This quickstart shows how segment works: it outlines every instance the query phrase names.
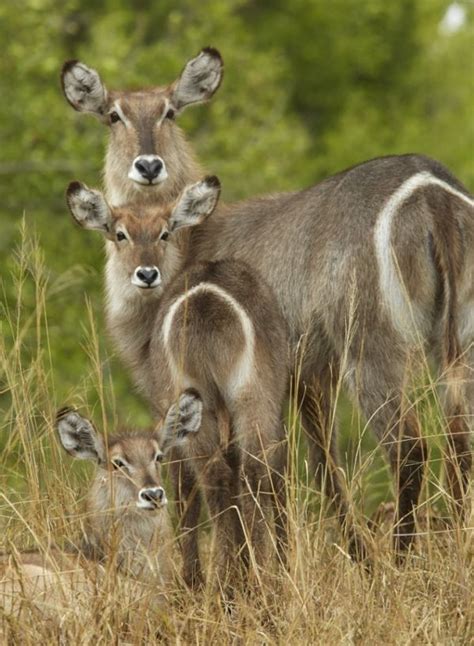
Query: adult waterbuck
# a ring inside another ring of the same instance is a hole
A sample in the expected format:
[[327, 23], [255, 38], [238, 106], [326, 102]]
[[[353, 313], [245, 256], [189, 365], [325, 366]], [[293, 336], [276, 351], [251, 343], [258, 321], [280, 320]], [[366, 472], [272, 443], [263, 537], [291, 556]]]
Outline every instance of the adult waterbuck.
[[155, 432], [127, 430], [106, 436], [98, 433], [93, 424], [75, 410], [67, 408], [58, 412], [56, 427], [61, 446], [74, 458], [94, 461], [96, 470], [86, 498], [85, 523], [82, 536], [76, 545], [70, 545], [65, 551], [53, 546], [44, 551], [19, 552], [0, 555], [0, 607], [9, 612], [27, 598], [40, 605], [62, 606], [67, 599], [75, 605], [81, 596], [93, 594], [95, 581], [105, 575], [105, 569], [112, 567], [145, 583], [156, 583], [165, 592], [172, 579], [173, 567], [173, 537], [169, 516], [166, 508], [167, 500], [161, 479], [161, 463], [164, 453], [176, 443], [181, 443], [188, 433], [199, 432], [202, 415], [202, 402], [196, 393], [186, 390], [168, 410], [161, 428]]
[[[345, 524], [347, 507], [338, 465], [333, 409], [337, 383], [342, 380], [385, 447], [398, 482], [396, 549], [409, 547], [414, 533], [414, 509], [419, 498], [426, 449], [414, 411], [404, 404], [407, 370], [417, 349], [433, 357], [447, 386], [446, 407], [448, 480], [457, 512], [462, 516], [472, 464], [467, 420], [473, 405], [474, 325], [474, 219], [473, 198], [466, 189], [442, 164], [421, 155], [403, 155], [379, 158], [357, 165], [305, 190], [252, 199], [218, 208], [215, 214], [189, 238], [192, 258], [210, 260], [233, 257], [244, 260], [272, 286], [289, 326], [291, 346], [299, 370], [301, 418], [307, 433], [313, 472], [323, 474], [327, 493], [339, 508], [341, 521]], [[160, 121], [150, 122], [147, 109], [133, 119], [145, 130], [165, 163], [183, 154], [181, 172], [172, 174], [161, 184], [146, 187], [146, 199], [158, 203], [176, 196], [184, 183], [194, 180], [187, 144], [183, 153], [183, 138], [175, 123], [167, 124], [167, 137], [160, 137]], [[135, 159], [129, 143], [136, 140], [134, 127], [124, 121], [113, 125], [106, 163], [106, 192], [116, 206], [126, 203], [139, 184], [124, 170], [119, 179], [109, 172], [112, 163], [127, 170]], [[65, 69], [76, 77], [62, 76], [67, 96], [78, 84], [100, 114], [95, 97], [105, 91], [97, 73], [83, 66], [67, 64]], [[216, 59], [197, 58], [202, 61], [201, 78], [215, 79]], [[147, 106], [154, 103], [165, 114], [162, 101], [152, 89], [145, 93]], [[186, 74], [188, 85], [198, 88], [201, 81]], [[122, 93], [118, 103], [126, 107], [129, 93]], [[121, 127], [122, 146], [113, 130]]]
[[188, 258], [189, 239], [193, 230], [198, 230], [214, 211], [221, 190], [217, 177], [209, 177], [186, 188], [176, 202], [167, 206], [140, 206], [110, 207], [100, 193], [77, 182], [70, 183], [67, 198], [73, 217], [83, 228], [100, 230], [113, 246], [108, 271], [107, 320], [116, 342], [159, 418], [182, 389], [194, 387], [203, 398], [203, 420], [200, 432], [178, 447], [183, 460], [181, 484], [187, 497], [193, 495], [195, 503], [184, 519], [186, 549], [184, 553], [186, 579], [193, 583], [200, 577], [196, 532], [191, 531], [197, 522], [199, 511], [198, 483], [204, 495], [216, 529], [217, 565], [221, 582], [227, 577], [239, 551], [245, 556], [245, 539], [237, 509], [241, 510], [244, 526], [258, 563], [263, 564], [266, 552], [266, 520], [272, 517], [272, 503], [280, 550], [285, 546], [285, 532], [282, 514], [284, 505], [286, 447], [282, 408], [286, 397], [289, 369], [286, 326], [273, 293], [244, 262], [233, 260], [192, 263]]

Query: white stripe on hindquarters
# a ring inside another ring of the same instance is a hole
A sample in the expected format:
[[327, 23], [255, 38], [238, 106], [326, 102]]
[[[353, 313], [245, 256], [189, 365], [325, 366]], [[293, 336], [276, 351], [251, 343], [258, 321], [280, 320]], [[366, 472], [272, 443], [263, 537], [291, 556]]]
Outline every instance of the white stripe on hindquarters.
[[392, 223], [402, 204], [418, 189], [429, 186], [437, 186], [466, 202], [470, 206], [474, 206], [474, 201], [451, 185], [428, 172], [424, 171], [414, 175], [404, 182], [390, 197], [378, 215], [374, 233], [375, 250], [379, 268], [379, 284], [381, 299], [390, 316], [392, 322], [405, 340], [409, 342], [417, 342], [421, 327], [421, 313], [417, 311], [416, 306], [408, 300], [408, 294], [400, 279], [400, 273], [394, 257], [394, 251], [391, 243]]
[[169, 341], [174, 318], [179, 308], [195, 295], [205, 292], [211, 293], [230, 305], [240, 321], [245, 341], [245, 348], [228, 384], [229, 394], [233, 396], [247, 384], [251, 377], [254, 366], [255, 332], [253, 324], [247, 313], [236, 299], [223, 289], [212, 283], [203, 282], [195, 286], [178, 297], [170, 306], [162, 323], [162, 337], [168, 361], [177, 385], [183, 382], [182, 387], [197, 386], [189, 381], [186, 375], [181, 374], [178, 366], [175, 361], [169, 345]]

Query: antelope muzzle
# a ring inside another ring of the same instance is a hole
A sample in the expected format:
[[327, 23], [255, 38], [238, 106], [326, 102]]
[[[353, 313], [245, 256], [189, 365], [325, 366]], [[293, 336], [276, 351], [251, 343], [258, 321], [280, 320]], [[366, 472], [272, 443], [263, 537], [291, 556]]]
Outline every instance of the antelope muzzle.
[[156, 155], [140, 155], [133, 160], [128, 176], [133, 181], [144, 186], [152, 186], [163, 182], [168, 176], [165, 164], [162, 158]]

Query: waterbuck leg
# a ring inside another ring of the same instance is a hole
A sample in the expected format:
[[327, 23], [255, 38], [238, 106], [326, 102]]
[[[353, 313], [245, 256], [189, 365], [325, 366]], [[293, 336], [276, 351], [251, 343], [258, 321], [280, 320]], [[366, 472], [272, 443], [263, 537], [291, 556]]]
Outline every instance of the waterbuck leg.
[[258, 567], [264, 567], [268, 554], [269, 538], [273, 520], [276, 532], [277, 548], [281, 555], [286, 550], [287, 540], [285, 517], [285, 485], [284, 476], [286, 469], [286, 434], [281, 420], [282, 412], [277, 398], [255, 397], [253, 393], [248, 393], [239, 398], [232, 415], [233, 430], [235, 441], [240, 446], [242, 467], [241, 506], [247, 535]]
[[418, 503], [422, 485], [424, 468], [427, 457], [426, 443], [422, 437], [415, 413], [411, 410], [404, 411], [402, 395], [404, 366], [402, 361], [398, 361], [394, 352], [390, 362], [372, 364], [369, 358], [364, 358], [348, 373], [352, 375], [349, 384], [354, 396], [375, 434], [387, 451], [391, 467], [397, 482], [397, 513], [394, 537], [394, 545], [397, 552], [403, 552], [411, 545], [415, 534], [415, 510]]
[[238, 476], [228, 463], [221, 451], [217, 450], [214, 456], [209, 457], [205, 468], [199, 471], [200, 480], [214, 528], [214, 538], [213, 563], [219, 586], [227, 598], [232, 596], [232, 585], [239, 570], [236, 559], [241, 531], [239, 513], [234, 496], [234, 483]]
[[468, 503], [467, 496], [469, 490], [470, 476], [472, 468], [472, 453], [470, 447], [470, 431], [465, 418], [465, 413], [458, 409], [448, 420], [448, 431], [447, 446], [445, 460], [447, 481], [451, 496], [456, 517], [462, 522], [464, 521], [466, 516]]
[[349, 550], [352, 557], [356, 560], [362, 560], [366, 558], [367, 552], [365, 545], [356, 531], [352, 522], [349, 518], [347, 497], [341, 476], [337, 446], [337, 421], [334, 409], [335, 404], [332, 380], [329, 374], [318, 380], [313, 380], [310, 385], [300, 388], [301, 416], [302, 424], [307, 436], [311, 469], [318, 485], [324, 489], [325, 494], [336, 510], [338, 520], [349, 542]]
[[472, 454], [470, 446], [470, 437], [469, 416], [474, 405], [474, 350], [470, 349], [465, 355], [448, 368], [445, 408], [445, 413], [447, 420], [447, 442], [445, 460], [446, 476], [455, 516], [460, 522], [464, 521], [467, 513], [469, 484], [472, 467]]
[[421, 436], [418, 422], [414, 413], [409, 413], [404, 417], [399, 417], [398, 443], [389, 447], [389, 452], [392, 468], [398, 475], [398, 506], [396, 523], [394, 535], [394, 545], [397, 552], [403, 552], [410, 546], [414, 539], [415, 533], [415, 513], [419, 498], [423, 481], [424, 469], [427, 458], [427, 447]]
[[201, 587], [204, 582], [200, 563], [198, 539], [198, 529], [201, 506], [201, 496], [194, 472], [189, 462], [180, 455], [179, 448], [173, 448], [170, 466], [170, 472], [175, 492], [179, 522], [179, 530], [181, 534], [180, 545], [183, 557], [183, 576], [187, 585], [193, 589]]
[[231, 482], [230, 487], [231, 504], [237, 508], [240, 515], [238, 521], [235, 525], [235, 530], [236, 548], [238, 552], [237, 556], [241, 559], [244, 569], [247, 570], [249, 566], [249, 551], [242, 522], [243, 520], [241, 494], [242, 494], [240, 474], [242, 458], [240, 448], [235, 442], [231, 442], [224, 452], [225, 459], [229, 467], [235, 475]]
[[[281, 563], [286, 566], [287, 562], [288, 539], [287, 520], [287, 500], [286, 477], [288, 453], [287, 441], [285, 439], [274, 449], [270, 465], [271, 496], [276, 535], [276, 542], [278, 554]], [[282, 434], [286, 433], [283, 428]]]

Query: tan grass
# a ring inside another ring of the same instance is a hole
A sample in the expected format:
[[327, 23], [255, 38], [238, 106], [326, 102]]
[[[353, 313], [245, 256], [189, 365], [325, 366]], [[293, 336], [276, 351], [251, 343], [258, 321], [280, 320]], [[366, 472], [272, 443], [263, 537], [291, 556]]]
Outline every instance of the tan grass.
[[[21, 575], [15, 585], [15, 609], [0, 610], [0, 643], [27, 644], [143, 644], [147, 643], [194, 644], [462, 644], [474, 643], [474, 585], [472, 516], [463, 529], [442, 522], [431, 510], [445, 507], [446, 493], [439, 466], [439, 446], [444, 443], [444, 422], [439, 411], [434, 382], [417, 387], [411, 400], [421, 418], [435, 458], [430, 463], [420, 512], [419, 533], [416, 546], [403, 567], [395, 567], [390, 546], [392, 508], [379, 502], [393, 499], [391, 479], [373, 442], [367, 445], [367, 426], [353, 413], [342, 432], [352, 435], [352, 449], [347, 455], [347, 487], [354, 517], [371, 549], [373, 567], [370, 573], [349, 559], [343, 539], [328, 505], [312, 482], [305, 456], [304, 438], [299, 429], [295, 404], [288, 415], [289, 434], [288, 519], [290, 542], [288, 570], [269, 560], [267, 572], [254, 573], [254, 591], [245, 593], [237, 588], [234, 607], [225, 609], [212, 587], [198, 593], [187, 590], [180, 580], [178, 550], [175, 544], [176, 582], [164, 592], [151, 582], [138, 582], [117, 573], [115, 567], [96, 568], [72, 581], [58, 563], [55, 583], [44, 596], [38, 589], [32, 595]], [[74, 466], [59, 449], [52, 424], [56, 407], [65, 403], [56, 399], [56, 375], [51, 360], [47, 318], [48, 284], [38, 244], [26, 238], [17, 259], [16, 283], [17, 306], [3, 309], [0, 349], [0, 550], [11, 552], [13, 568], [22, 549], [31, 548], [48, 553], [52, 545], [77, 540], [84, 520], [82, 505], [89, 474], [88, 468]], [[112, 385], [103, 376], [104, 349], [96, 332], [92, 312], [81, 307], [88, 335], [84, 350], [89, 358], [90, 373], [78, 376], [76, 391], [69, 393], [70, 403], [85, 406], [92, 387], [100, 407], [93, 412], [97, 422], [106, 425], [114, 406]], [[203, 520], [202, 547], [211, 571], [209, 520]], [[363, 513], [372, 514], [378, 507], [377, 530], [371, 533]], [[24, 309], [25, 299], [33, 300], [34, 308]]]

